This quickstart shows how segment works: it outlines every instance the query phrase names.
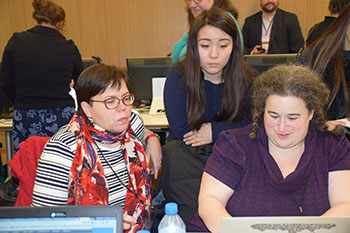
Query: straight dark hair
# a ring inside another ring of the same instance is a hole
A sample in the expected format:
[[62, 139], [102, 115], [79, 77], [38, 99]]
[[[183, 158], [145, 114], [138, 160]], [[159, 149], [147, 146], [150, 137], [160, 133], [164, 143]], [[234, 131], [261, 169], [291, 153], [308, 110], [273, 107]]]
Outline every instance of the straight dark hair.
[[328, 7], [329, 11], [334, 15], [335, 14], [339, 14], [346, 6], [346, 5], [350, 3], [350, 0], [330, 0]]
[[344, 64], [344, 48], [347, 30], [350, 25], [350, 3], [345, 8], [322, 36], [317, 40], [310, 45], [310, 53], [309, 66], [319, 73], [319, 74], [324, 75], [327, 68], [331, 64], [334, 68], [334, 87], [332, 91], [331, 96], [328, 103], [328, 109], [330, 108], [335, 98], [338, 93], [341, 85], [343, 89], [344, 99], [344, 109], [342, 114], [344, 114], [348, 117], [350, 117], [350, 103], [348, 89], [345, 75]]
[[198, 34], [201, 28], [208, 25], [218, 28], [232, 37], [233, 48], [228, 62], [222, 71], [223, 90], [222, 91], [222, 103], [220, 109], [215, 118], [216, 121], [225, 121], [230, 122], [241, 119], [244, 115], [244, 107], [246, 103], [248, 92], [248, 88], [250, 85], [251, 77], [255, 76], [255, 72], [250, 67], [243, 59], [241, 44], [240, 38], [238, 34], [238, 30], [232, 18], [224, 11], [214, 6], [211, 10], [202, 12], [196, 19], [190, 30], [187, 45], [187, 52], [184, 61], [177, 64], [184, 66], [184, 77], [183, 81], [187, 91], [187, 104], [186, 102], [188, 124], [197, 131], [204, 122], [205, 117], [206, 95], [203, 81], [204, 77], [200, 65], [200, 58], [198, 50]]

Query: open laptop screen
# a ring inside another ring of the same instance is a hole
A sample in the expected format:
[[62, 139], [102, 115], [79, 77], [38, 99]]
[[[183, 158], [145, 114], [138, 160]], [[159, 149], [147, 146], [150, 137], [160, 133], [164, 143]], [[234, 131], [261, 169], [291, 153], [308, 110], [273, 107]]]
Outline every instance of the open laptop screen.
[[118, 207], [102, 206], [75, 206], [73, 207], [41, 207], [37, 208], [31, 207], [12, 207], [0, 208], [0, 232], [19, 233], [39, 232], [72, 233], [122, 233], [122, 209]]

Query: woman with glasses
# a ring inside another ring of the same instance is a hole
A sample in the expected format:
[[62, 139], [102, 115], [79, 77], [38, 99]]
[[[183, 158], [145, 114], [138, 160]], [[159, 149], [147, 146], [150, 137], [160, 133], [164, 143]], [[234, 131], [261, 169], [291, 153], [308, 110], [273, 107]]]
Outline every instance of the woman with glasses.
[[[184, 0], [188, 17], [188, 21], [189, 27], [191, 27], [196, 17], [204, 10], [208, 10], [212, 8], [212, 7], [216, 7], [224, 10], [230, 12], [237, 20], [238, 18], [238, 11], [233, 5], [230, 0]], [[182, 38], [174, 45], [172, 52], [172, 57], [171, 59], [173, 63], [176, 63], [179, 59], [182, 60], [186, 52], [187, 42], [188, 36], [188, 32], [186, 32]]]
[[[78, 103], [78, 109], [70, 122], [59, 130], [47, 143], [39, 160], [33, 193], [32, 206], [71, 205], [115, 205], [124, 207], [124, 229], [133, 232], [141, 229], [151, 204], [151, 194], [149, 166], [149, 157], [151, 157], [156, 167], [156, 173], [160, 165], [161, 158], [160, 143], [155, 134], [144, 128], [143, 122], [138, 113], [131, 110], [135, 98], [128, 90], [128, 73], [122, 69], [102, 64], [98, 64], [88, 68], [81, 74], [76, 83], [76, 88]], [[146, 152], [143, 150], [146, 145]]]

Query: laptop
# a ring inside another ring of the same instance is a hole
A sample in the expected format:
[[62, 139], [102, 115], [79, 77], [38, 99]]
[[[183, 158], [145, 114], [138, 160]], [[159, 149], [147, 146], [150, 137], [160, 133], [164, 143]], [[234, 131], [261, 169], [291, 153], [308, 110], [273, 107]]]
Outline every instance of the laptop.
[[72, 232], [77, 233], [123, 233], [123, 211], [121, 207], [113, 206], [62, 206], [58, 207], [0, 207], [0, 232], [15, 233], [43, 232], [68, 233]]
[[220, 229], [220, 233], [289, 233], [350, 233], [350, 217], [326, 217], [306, 216], [301, 217], [241, 217], [223, 218], [221, 222]]

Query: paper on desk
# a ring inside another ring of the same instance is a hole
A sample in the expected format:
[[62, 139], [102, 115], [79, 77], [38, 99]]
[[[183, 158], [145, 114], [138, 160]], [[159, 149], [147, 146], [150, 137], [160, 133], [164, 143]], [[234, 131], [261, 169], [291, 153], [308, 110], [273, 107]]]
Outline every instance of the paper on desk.
[[155, 77], [153, 78], [152, 79], [152, 101], [150, 110], [150, 114], [155, 114], [164, 113], [164, 112], [163, 94], [166, 77]]

